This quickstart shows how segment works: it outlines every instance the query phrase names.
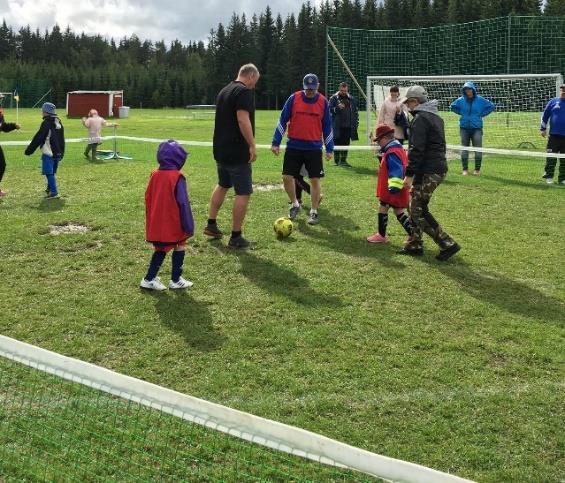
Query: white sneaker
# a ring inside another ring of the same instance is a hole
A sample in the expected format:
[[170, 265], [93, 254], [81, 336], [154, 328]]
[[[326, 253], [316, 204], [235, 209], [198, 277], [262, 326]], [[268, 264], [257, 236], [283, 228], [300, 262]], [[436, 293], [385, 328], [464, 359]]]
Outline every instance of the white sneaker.
[[140, 287], [141, 288], [149, 290], [162, 291], [166, 290], [166, 286], [162, 284], [158, 276], [153, 279], [154, 280], [148, 281], [145, 278], [141, 280]]
[[545, 182], [545, 183], [549, 184], [553, 184], [553, 179], [551, 178], [543, 178]]
[[178, 281], [179, 282], [173, 282], [172, 279], [169, 283], [169, 289], [182, 289], [189, 288], [193, 286], [193, 282], [180, 277]]

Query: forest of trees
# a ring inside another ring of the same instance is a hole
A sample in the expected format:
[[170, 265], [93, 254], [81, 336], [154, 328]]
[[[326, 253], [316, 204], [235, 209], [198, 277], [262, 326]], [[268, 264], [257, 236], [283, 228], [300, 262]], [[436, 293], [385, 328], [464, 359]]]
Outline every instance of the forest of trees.
[[290, 92], [299, 88], [302, 75], [307, 72], [317, 72], [324, 84], [326, 26], [335, 26], [368, 29], [393, 29], [426, 27], [510, 15], [565, 15], [565, 0], [545, 0], [543, 10], [541, 0], [366, 0], [327, 0], [317, 8], [308, 2], [302, 5], [297, 15], [292, 14], [283, 19], [268, 8], [250, 18], [233, 14], [228, 25], [218, 24], [211, 32], [207, 43], [195, 42], [184, 44], [177, 40], [170, 43], [139, 38], [135, 35], [117, 41], [99, 36], [73, 32], [68, 26], [64, 31], [57, 25], [50, 31], [32, 30], [29, 26], [16, 31], [4, 22], [0, 28], [0, 91], [19, 91], [22, 106], [30, 106], [51, 88], [48, 100], [64, 106], [67, 91], [76, 90], [124, 90], [126, 104], [135, 107], [178, 107], [190, 104], [213, 104], [217, 91], [235, 75], [240, 64], [254, 62], [263, 74], [256, 95], [258, 108], [278, 108]]

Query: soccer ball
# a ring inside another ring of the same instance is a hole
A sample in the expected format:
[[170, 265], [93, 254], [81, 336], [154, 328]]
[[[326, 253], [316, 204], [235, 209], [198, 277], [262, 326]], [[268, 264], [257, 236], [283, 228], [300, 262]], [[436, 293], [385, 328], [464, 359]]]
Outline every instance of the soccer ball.
[[293, 229], [293, 224], [290, 218], [282, 217], [277, 219], [274, 223], [273, 228], [276, 234], [280, 238], [286, 238], [292, 233]]

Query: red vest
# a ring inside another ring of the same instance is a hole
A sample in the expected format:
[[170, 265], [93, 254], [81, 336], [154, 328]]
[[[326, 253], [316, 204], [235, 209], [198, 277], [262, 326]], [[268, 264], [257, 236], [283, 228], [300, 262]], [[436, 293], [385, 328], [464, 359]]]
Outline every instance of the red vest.
[[377, 187], [377, 196], [381, 202], [385, 203], [398, 208], [405, 208], [409, 206], [410, 197], [408, 189], [404, 186], [398, 193], [390, 193], [388, 189], [388, 181], [389, 177], [388, 172], [388, 168], [386, 160], [389, 154], [394, 153], [398, 156], [402, 163], [404, 174], [408, 161], [406, 152], [401, 146], [396, 146], [388, 149], [384, 154], [381, 161], [378, 174]]
[[288, 127], [288, 137], [293, 139], [305, 141], [320, 141], [322, 138], [322, 125], [325, 109], [325, 97], [319, 93], [317, 101], [313, 103], [308, 103], [304, 101], [302, 91], [294, 92], [294, 96], [291, 115]]
[[176, 243], [187, 239], [189, 235], [184, 232], [182, 227], [180, 215], [180, 210], [175, 197], [175, 189], [178, 181], [183, 176], [181, 172], [176, 170], [156, 170], [151, 175], [145, 195], [146, 217], [146, 241], [151, 242]]

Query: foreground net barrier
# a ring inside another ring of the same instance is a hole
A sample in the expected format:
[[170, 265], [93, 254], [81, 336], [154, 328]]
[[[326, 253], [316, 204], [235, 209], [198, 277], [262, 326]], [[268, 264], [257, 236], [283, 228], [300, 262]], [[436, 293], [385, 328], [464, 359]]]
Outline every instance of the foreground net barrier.
[[0, 335], [0, 480], [35, 481], [104, 481], [111, 479], [122, 481], [295, 481], [376, 481], [374, 477], [395, 481], [430, 482], [446, 482], [469, 481], [424, 467], [374, 454], [301, 429], [278, 423], [189, 396], [5, 337]]

